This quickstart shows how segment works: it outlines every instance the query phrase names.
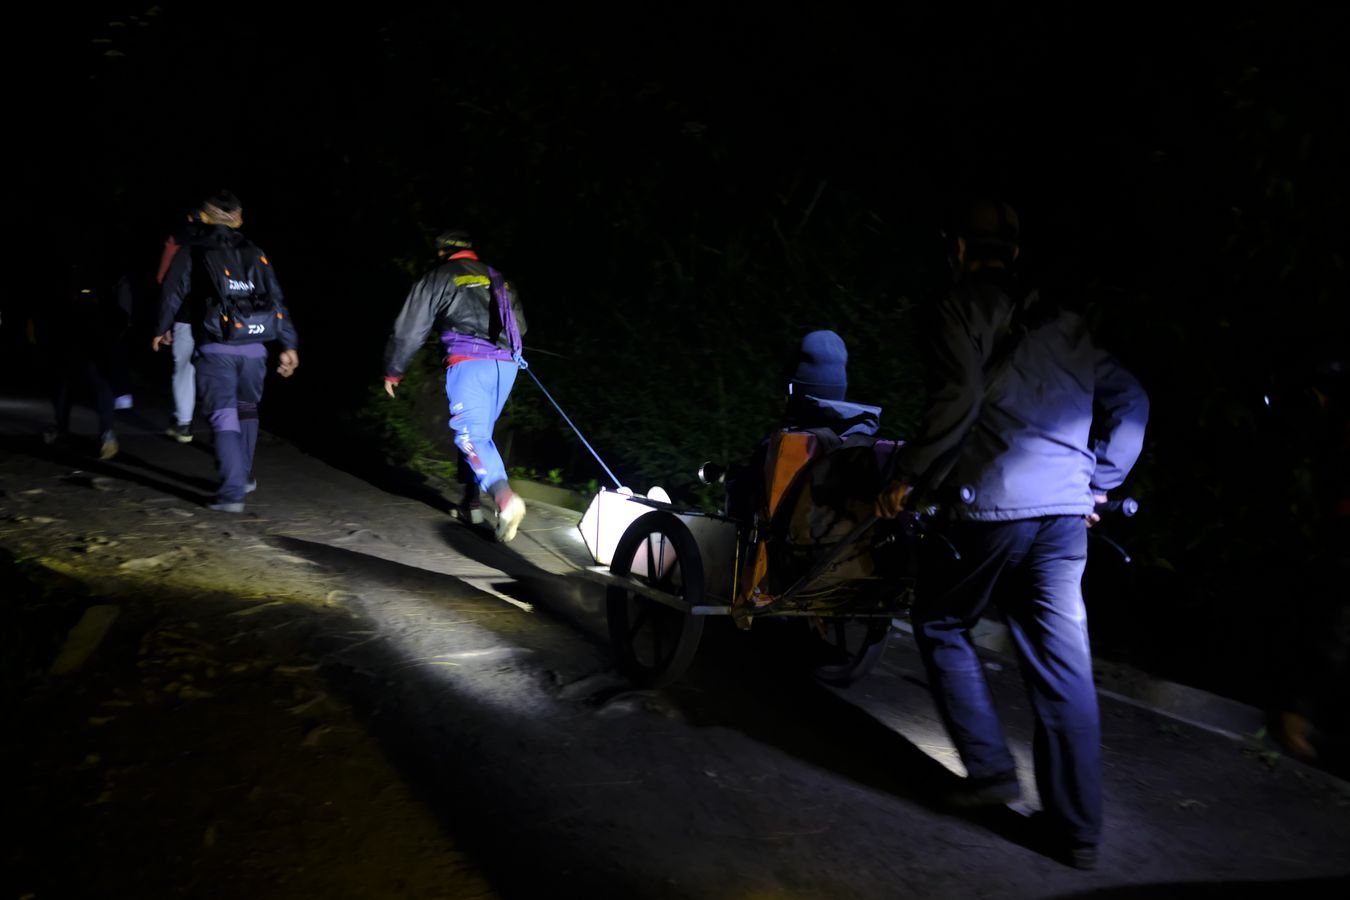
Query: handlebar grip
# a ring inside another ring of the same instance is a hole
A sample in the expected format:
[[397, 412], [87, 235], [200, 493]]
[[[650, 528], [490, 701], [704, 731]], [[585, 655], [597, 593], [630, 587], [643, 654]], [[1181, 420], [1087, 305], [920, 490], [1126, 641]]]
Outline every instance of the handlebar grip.
[[1102, 503], [1096, 504], [1095, 509], [1097, 514], [1103, 516], [1118, 513], [1126, 518], [1131, 517], [1138, 512], [1139, 504], [1133, 497], [1127, 497], [1122, 499], [1112, 500]]

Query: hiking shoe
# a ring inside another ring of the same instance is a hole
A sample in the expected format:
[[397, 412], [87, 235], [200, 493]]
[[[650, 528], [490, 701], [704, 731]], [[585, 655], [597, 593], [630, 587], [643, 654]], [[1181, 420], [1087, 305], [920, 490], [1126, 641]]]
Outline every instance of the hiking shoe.
[[525, 517], [526, 508], [524, 502], [517, 496], [513, 494], [504, 507], [499, 511], [496, 526], [496, 535], [498, 540], [503, 543], [510, 542], [515, 537], [521, 521]]
[[1098, 862], [1098, 846], [1094, 844], [1083, 844], [1069, 847], [1064, 861], [1075, 869], [1084, 870], [1096, 870]]
[[1268, 717], [1268, 726], [1270, 735], [1283, 749], [1296, 758], [1305, 761], [1314, 761], [1318, 755], [1316, 740], [1318, 736], [1316, 726], [1305, 716], [1297, 712], [1285, 710]]
[[193, 441], [193, 436], [191, 430], [191, 422], [184, 424], [175, 424], [166, 429], [166, 434], [181, 443], [187, 443]]
[[1008, 772], [979, 778], [966, 778], [961, 786], [949, 792], [945, 798], [947, 805], [960, 809], [970, 809], [983, 807], [1007, 805], [1021, 800], [1021, 791], [1016, 772]]
[[120, 448], [115, 433], [110, 430], [103, 433], [101, 437], [101, 443], [99, 457], [100, 460], [109, 460], [116, 456]]
[[485, 515], [479, 502], [472, 502], [470, 503], [462, 504], [456, 508], [455, 513], [456, 517], [461, 521], [475, 525], [482, 525], [485, 521]]
[[1057, 861], [1079, 870], [1092, 870], [1097, 868], [1099, 845], [1095, 843], [1087, 843], [1071, 838], [1062, 827], [1053, 825], [1050, 816], [1043, 810], [1032, 813], [1027, 820], [1031, 847]]
[[217, 501], [207, 505], [207, 508], [216, 511], [228, 513], [239, 514], [244, 513], [244, 503], [241, 501]]

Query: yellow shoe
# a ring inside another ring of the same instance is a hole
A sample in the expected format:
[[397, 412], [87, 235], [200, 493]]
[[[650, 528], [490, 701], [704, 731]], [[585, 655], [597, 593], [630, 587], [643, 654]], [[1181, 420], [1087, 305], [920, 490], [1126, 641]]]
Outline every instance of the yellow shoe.
[[1305, 761], [1315, 760], [1318, 754], [1314, 741], [1316, 729], [1312, 722], [1304, 715], [1291, 711], [1280, 711], [1275, 717], [1271, 730], [1272, 735], [1292, 756]]

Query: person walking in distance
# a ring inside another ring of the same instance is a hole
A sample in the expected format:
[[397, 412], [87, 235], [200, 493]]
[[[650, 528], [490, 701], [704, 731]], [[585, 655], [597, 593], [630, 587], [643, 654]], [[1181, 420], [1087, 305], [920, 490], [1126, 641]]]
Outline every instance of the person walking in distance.
[[174, 324], [181, 309], [188, 307], [195, 349], [194, 360], [198, 391], [210, 417], [222, 482], [211, 510], [242, 514], [245, 496], [257, 487], [251, 475], [258, 432], [258, 409], [265, 381], [269, 342], [280, 344], [277, 373], [288, 378], [299, 367], [298, 338], [277, 279], [266, 254], [242, 235], [242, 206], [232, 194], [221, 191], [202, 206], [203, 229], [174, 255], [163, 282], [158, 329], [151, 349], [175, 342]]
[[[174, 408], [174, 420], [165, 432], [182, 444], [192, 441], [192, 422], [194, 417], [197, 393], [195, 369], [193, 362], [195, 345], [190, 317], [192, 311], [183, 305], [173, 323], [171, 347], [173, 362], [173, 370], [171, 383]], [[162, 287], [173, 260], [181, 248], [197, 241], [208, 227], [219, 224], [227, 225], [231, 218], [213, 204], [205, 204], [187, 216], [187, 222], [166, 239], [157, 273], [157, 283]]]

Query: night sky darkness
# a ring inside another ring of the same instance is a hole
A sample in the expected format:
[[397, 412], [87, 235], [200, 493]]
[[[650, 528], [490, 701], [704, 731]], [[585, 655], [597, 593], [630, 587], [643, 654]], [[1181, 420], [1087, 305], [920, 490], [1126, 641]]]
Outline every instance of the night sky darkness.
[[136, 4], [107, 4], [105, 13], [35, 13], [19, 95], [26, 233], [47, 245], [118, 223], [133, 246], [153, 240], [211, 185], [227, 184], [247, 202], [250, 231], [288, 266], [300, 292], [322, 279], [335, 246], [343, 247], [348, 279], [422, 252], [425, 232], [447, 221], [470, 221], [523, 283], [556, 292], [558, 259], [619, 254], [639, 272], [647, 262], [622, 231], [678, 243], [695, 229], [706, 243], [784, 197], [801, 213], [823, 183], [819, 204], [872, 211], [905, 238], [931, 236], [952, 202], [968, 189], [1003, 193], [1023, 212], [1031, 271], [1052, 267], [1133, 291], [1185, 295], [1190, 303], [1231, 310], [1233, 285], [1214, 284], [1238, 263], [1256, 269], [1235, 277], [1266, 304], [1274, 287], [1290, 295], [1322, 290], [1343, 234], [1345, 67], [1336, 46], [1346, 18], [1337, 13], [1144, 11], [1098, 16], [1058, 4], [860, 13], [842, 5], [801, 15], [679, 6], [648, 14], [531, 13], [487, 5], [379, 5], [361, 16], [284, 17], [247, 4], [204, 12], [199, 4], [165, 4], [152, 15]]
[[[9, 307], [40, 301], [50, 273], [76, 255], [99, 253], [151, 272], [165, 234], [206, 191], [228, 185], [245, 203], [245, 231], [272, 256], [303, 332], [304, 377], [271, 399], [274, 427], [315, 433], [361, 406], [379, 373], [384, 334], [438, 227], [470, 225], [493, 262], [521, 284], [539, 352], [656, 360], [679, 389], [699, 391], [700, 350], [740, 340], [748, 358], [771, 357], [800, 325], [831, 324], [836, 293], [854, 298], [854, 382], [886, 398], [898, 390], [885, 314], [868, 330], [865, 309], [890, 310], [941, 286], [944, 262], [940, 230], [951, 207], [970, 192], [1003, 195], [1022, 212], [1027, 273], [1090, 308], [1104, 340], [1143, 378], [1155, 401], [1150, 447], [1133, 484], [1153, 519], [1133, 540], [1145, 559], [1167, 559], [1184, 583], [1158, 589], [1198, 622], [1211, 612], [1214, 573], [1258, 545], [1270, 556], [1269, 512], [1289, 514], [1288, 490], [1301, 456], [1259, 406], [1270, 379], [1295, 387], [1313, 357], [1342, 350], [1346, 326], [1346, 14], [1249, 3], [1202, 15], [1175, 4], [1154, 8], [1071, 4], [926, 5], [880, 12], [827, 3], [796, 13], [688, 6], [535, 12], [524, 6], [372, 4], [349, 16], [332, 7], [303, 18], [245, 4], [168, 4], [105, 4], [103, 12], [30, 11], [14, 31], [24, 49], [10, 81], [18, 125], [7, 130], [20, 158], [11, 184], [22, 202], [10, 228], [25, 248]], [[677, 321], [649, 322], [650, 346], [615, 332], [610, 316], [646, 321], [640, 309], [666, 302]], [[674, 285], [715, 281], [716, 306], [685, 305]], [[812, 297], [791, 300], [784, 259], [801, 261]], [[567, 391], [603, 435], [605, 409]], [[1298, 533], [1297, 516], [1275, 531]]]

